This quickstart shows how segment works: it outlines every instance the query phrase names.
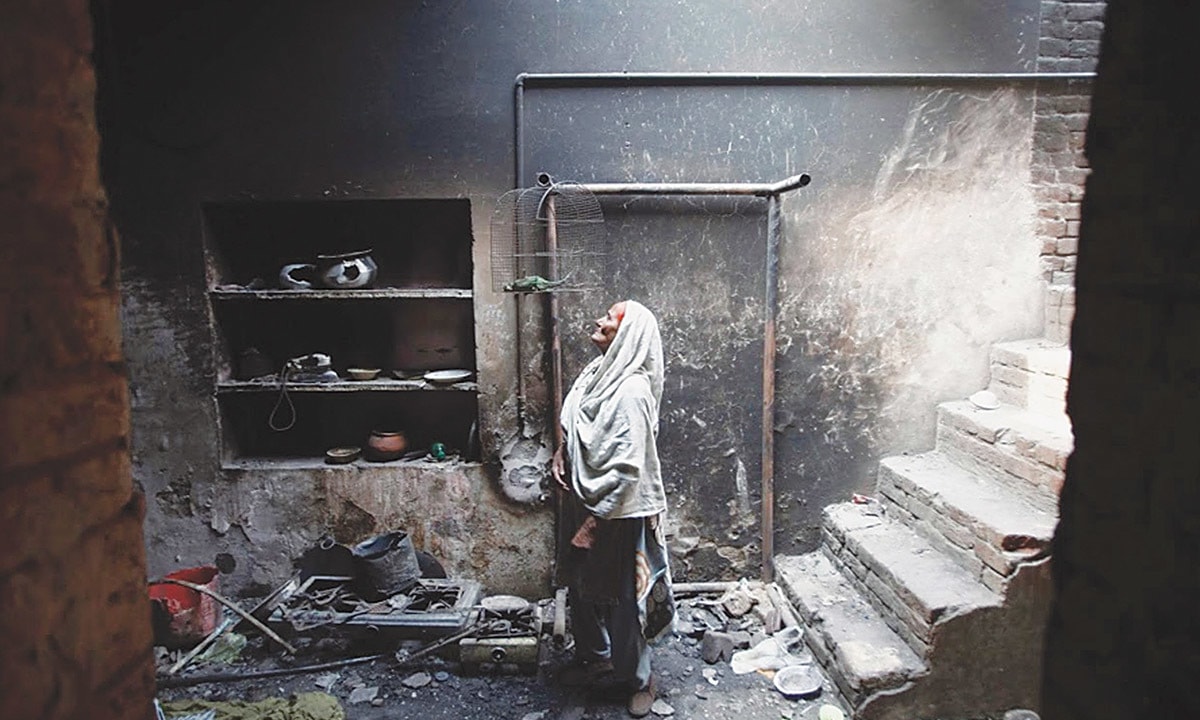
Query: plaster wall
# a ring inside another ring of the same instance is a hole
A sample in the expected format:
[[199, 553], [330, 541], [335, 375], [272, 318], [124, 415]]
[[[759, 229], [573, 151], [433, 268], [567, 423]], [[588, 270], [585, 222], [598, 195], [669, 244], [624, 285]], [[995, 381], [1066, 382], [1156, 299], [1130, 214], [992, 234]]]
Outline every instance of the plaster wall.
[[[550, 544], [552, 515], [541, 499], [549, 453], [547, 375], [542, 308], [492, 291], [489, 223], [502, 193], [533, 178], [514, 178], [513, 80], [520, 72], [593, 70], [792, 72], [1020, 72], [1035, 68], [1039, 10], [1036, 0], [954, 5], [863, 0], [796, 4], [522, 2], [504, 4], [290, 3], [285, 6], [216, 2], [182, 4], [101, 3], [100, 66], [104, 168], [122, 235], [125, 344], [131, 370], [134, 476], [147, 495], [148, 561], [152, 574], [224, 554], [252, 558], [274, 524], [255, 525], [290, 493], [321, 495], [312, 477], [294, 484], [222, 470], [211, 388], [214, 371], [200, 239], [202, 200], [385, 197], [462, 197], [471, 202], [474, 241], [476, 336], [485, 465], [475, 499], [518, 521], [486, 525], [493, 546]], [[1032, 197], [1027, 187], [1032, 88], [998, 86], [834, 86], [538, 91], [527, 94], [525, 167], [576, 181], [769, 181], [808, 171], [814, 185], [785, 199], [779, 318], [776, 551], [791, 552], [814, 545], [821, 506], [871, 486], [874, 464], [883, 454], [932, 445], [934, 401], [966, 395], [984, 385], [989, 343], [1038, 334], [1041, 315]], [[681, 578], [711, 579], [753, 573], [757, 555], [765, 202], [753, 200], [622, 199], [604, 201], [606, 254], [590, 291], [562, 295], [567, 381], [589, 356], [582, 326], [618, 297], [637, 297], [659, 314], [668, 350], [662, 440]], [[316, 511], [291, 527], [293, 539], [270, 560], [242, 562], [229, 585], [271, 584], [285, 576], [284, 556], [328, 530], [334, 520]], [[460, 568], [501, 589], [489, 576], [496, 558], [477, 552]], [[526, 380], [525, 424], [517, 420], [517, 373]], [[260, 504], [263, 512], [222, 513], [221, 507]], [[398, 517], [379, 506], [376, 524]]]

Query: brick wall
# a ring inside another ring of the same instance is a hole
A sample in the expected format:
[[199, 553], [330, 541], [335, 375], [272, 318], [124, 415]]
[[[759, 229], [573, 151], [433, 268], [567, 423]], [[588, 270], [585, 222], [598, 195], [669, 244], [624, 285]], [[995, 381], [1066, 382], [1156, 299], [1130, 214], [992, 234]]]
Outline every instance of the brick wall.
[[0, 3], [0, 440], [0, 524], [5, 542], [0, 543], [0, 717], [27, 720], [70, 718], [96, 720], [150, 717], [153, 673], [142, 529], [143, 503], [132, 485], [128, 451], [129, 411], [118, 311], [118, 261], [115, 237], [107, 231], [107, 206], [98, 171], [99, 142], [94, 115], [95, 79], [91, 62], [92, 28], [86, 0]]
[[[1045, 82], [1039, 87], [1035, 107], [1033, 181], [1040, 214], [1036, 230], [1042, 242], [1041, 259], [1047, 290], [1045, 309], [1045, 336], [1053, 340], [1067, 343], [1075, 302], [1074, 282], [1079, 232], [1079, 205], [1088, 171], [1082, 148], [1089, 110], [1090, 81], [1057, 82]], [[1041, 4], [1041, 24], [1037, 71], [1042, 72], [1093, 72], [1095, 68], [1103, 26], [1105, 3], [1083, 0], [1044, 0]]]
[[1200, 214], [1200, 113], [1188, 90], [1200, 84], [1200, 70], [1191, 43], [1200, 24], [1200, 5], [1169, 0], [1113, 0], [1109, 4], [1087, 139], [1087, 153], [1092, 169], [1083, 203], [1077, 282], [1078, 306], [1072, 330], [1073, 359], [1068, 404], [1075, 435], [1075, 450], [1068, 463], [1054, 548], [1056, 598], [1047, 634], [1043, 714], [1045, 720], [1090, 720], [1200, 717], [1200, 612], [1200, 441]]

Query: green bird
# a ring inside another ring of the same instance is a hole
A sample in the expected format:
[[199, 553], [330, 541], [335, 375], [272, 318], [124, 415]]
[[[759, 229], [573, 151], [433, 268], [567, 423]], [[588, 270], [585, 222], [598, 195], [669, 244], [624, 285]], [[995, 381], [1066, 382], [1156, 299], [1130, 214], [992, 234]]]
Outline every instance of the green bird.
[[507, 292], [543, 292], [562, 285], [566, 283], [570, 276], [570, 275], [556, 281], [549, 280], [539, 275], [530, 275], [513, 281], [505, 285], [503, 289]]

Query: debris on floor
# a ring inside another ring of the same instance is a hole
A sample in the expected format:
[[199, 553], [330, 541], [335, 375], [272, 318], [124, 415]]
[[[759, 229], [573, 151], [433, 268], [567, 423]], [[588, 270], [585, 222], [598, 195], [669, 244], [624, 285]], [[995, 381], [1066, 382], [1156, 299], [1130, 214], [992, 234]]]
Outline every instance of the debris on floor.
[[[224, 617], [198, 644], [157, 648], [160, 697], [176, 718], [223, 703], [250, 703], [254, 697], [325, 697], [337, 702], [335, 718], [378, 720], [395, 717], [598, 720], [625, 717], [625, 699], [595, 688], [570, 688], [554, 681], [560, 668], [570, 662], [572, 649], [565, 592], [537, 601], [509, 595], [488, 595], [477, 581], [414, 574], [410, 547], [392, 534], [381, 545], [405, 554], [400, 559], [374, 552], [369, 574], [359, 573], [355, 552], [326, 539], [299, 560], [297, 574], [249, 610], [226, 607]], [[737, 717], [741, 720], [817, 720], [818, 700], [836, 711], [837, 693], [803, 646], [801, 622], [776, 586], [743, 579], [735, 582], [677, 583], [675, 631], [652, 647], [652, 666], [660, 692], [649, 712], [656, 717]], [[806, 685], [800, 692], [775, 673], [789, 667]], [[223, 705], [215, 720], [260, 716], [227, 715]]]

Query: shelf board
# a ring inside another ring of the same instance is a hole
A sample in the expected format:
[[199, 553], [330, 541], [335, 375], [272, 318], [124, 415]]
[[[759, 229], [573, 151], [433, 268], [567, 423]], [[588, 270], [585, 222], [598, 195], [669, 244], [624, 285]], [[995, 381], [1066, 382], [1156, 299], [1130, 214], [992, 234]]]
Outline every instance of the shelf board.
[[[466, 392], [478, 392], [478, 384], [474, 381], [466, 381], [449, 384], [434, 384], [419, 378], [414, 380], [380, 379], [368, 381], [341, 380], [333, 382], [303, 383], [287, 383], [287, 392], [345, 393], [350, 392], [394, 392], [417, 391]], [[280, 388], [279, 383], [273, 379], [262, 381], [219, 381], [216, 386], [217, 394], [268, 392], [278, 392]]]
[[276, 289], [211, 289], [209, 293], [212, 300], [338, 300], [361, 299], [365, 300], [384, 299], [472, 299], [473, 291], [469, 288], [376, 288], [366, 289], [334, 290], [330, 289], [294, 290]]
[[374, 462], [359, 458], [351, 463], [333, 464], [325, 463], [322, 457], [268, 457], [254, 456], [229, 459], [222, 462], [221, 469], [232, 470], [272, 470], [321, 469], [333, 471], [372, 468], [409, 468], [422, 471], [439, 470], [449, 470], [480, 467], [480, 462], [462, 460], [455, 455], [443, 461], [436, 461], [429, 457], [383, 462]]

